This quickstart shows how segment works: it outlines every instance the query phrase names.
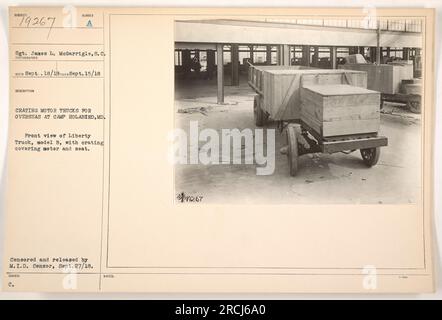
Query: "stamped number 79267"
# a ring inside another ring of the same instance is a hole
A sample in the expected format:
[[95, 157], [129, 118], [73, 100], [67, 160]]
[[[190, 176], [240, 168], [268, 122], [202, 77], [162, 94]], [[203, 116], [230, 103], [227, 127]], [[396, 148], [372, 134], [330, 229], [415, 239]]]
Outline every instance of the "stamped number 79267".
[[55, 22], [56, 18], [55, 17], [41, 16], [43, 17], [34, 16], [36, 17], [29, 16], [25, 16], [24, 14], [21, 19], [19, 25], [19, 27], [31, 28], [34, 27], [48, 28], [48, 32], [47, 37], [48, 38]]

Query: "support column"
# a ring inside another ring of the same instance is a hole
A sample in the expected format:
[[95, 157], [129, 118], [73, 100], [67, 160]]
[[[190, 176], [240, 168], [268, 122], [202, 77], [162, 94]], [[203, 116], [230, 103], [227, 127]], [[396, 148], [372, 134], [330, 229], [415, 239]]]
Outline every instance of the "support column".
[[403, 48], [403, 60], [410, 60], [410, 52], [409, 48]]
[[332, 69], [336, 69], [337, 67], [337, 47], [333, 46], [334, 47], [330, 47], [330, 53], [331, 67]]
[[277, 51], [277, 65], [282, 65], [282, 48], [281, 48], [282, 46], [281, 45], [277, 45], [276, 47]]
[[375, 61], [376, 63], [376, 47], [370, 47], [370, 62], [374, 63]]
[[217, 44], [217, 103], [219, 104], [223, 104], [224, 102], [224, 71], [223, 50], [223, 45], [219, 44]]
[[186, 77], [190, 72], [191, 64], [191, 57], [190, 50], [186, 50], [188, 49], [182, 51], [182, 67], [185, 74]]
[[250, 52], [250, 61], [249, 59], [250, 63], [252, 63], [253, 65], [254, 61], [254, 48], [253, 46], [249, 46]]
[[193, 65], [194, 70], [195, 72], [198, 76], [199, 77], [201, 71], [200, 56], [200, 50], [198, 49], [195, 50], [194, 58], [197, 63]]
[[281, 45], [282, 61], [282, 65], [287, 66], [291, 65], [290, 64], [290, 49], [289, 45]]
[[266, 46], [266, 63], [267, 65], [271, 65], [271, 51], [272, 47], [270, 46]]
[[295, 49], [296, 47], [292, 45], [293, 46], [289, 46], [289, 65], [292, 66], [290, 65], [295, 65]]
[[208, 79], [212, 79], [215, 69], [215, 51], [213, 50], [207, 50], [206, 55], [207, 53], [207, 75]]
[[231, 73], [231, 85], [234, 86], [238, 86], [239, 84], [239, 51], [238, 44], [232, 44], [231, 47], [231, 64], [232, 68]]
[[314, 52], [312, 60], [312, 64], [314, 67], [318, 67], [319, 57], [319, 50], [318, 46], [314, 46]]
[[303, 61], [303, 65], [309, 67], [310, 65], [310, 46], [308, 45], [306, 45], [302, 47], [303, 49], [303, 53], [302, 57]]
[[380, 65], [381, 63], [381, 55], [380, 38], [380, 23], [381, 22], [377, 21], [377, 39], [376, 56], [376, 64]]

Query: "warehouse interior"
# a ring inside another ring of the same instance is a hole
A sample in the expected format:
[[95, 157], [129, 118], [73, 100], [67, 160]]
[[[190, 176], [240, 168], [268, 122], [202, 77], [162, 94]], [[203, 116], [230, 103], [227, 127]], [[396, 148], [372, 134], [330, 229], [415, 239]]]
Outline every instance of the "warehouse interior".
[[[204, 127], [223, 128], [253, 128], [253, 98], [255, 94], [248, 82], [249, 63], [256, 66], [302, 66], [323, 69], [337, 69], [346, 62], [346, 57], [358, 54], [369, 64], [413, 64], [413, 78], [419, 79], [422, 75], [422, 37], [424, 25], [420, 19], [391, 19], [387, 20], [353, 19], [257, 19], [250, 20], [214, 19], [210, 20], [181, 20], [175, 22], [175, 96], [176, 122], [187, 131], [189, 121], [196, 120]], [[383, 155], [379, 166], [368, 170], [349, 158], [339, 154], [327, 155], [322, 154], [308, 155], [301, 160], [303, 168], [295, 180], [287, 174], [287, 164], [284, 156], [277, 152], [277, 169], [273, 177], [256, 177], [253, 173], [253, 166], [211, 166], [191, 165], [178, 168], [177, 189], [190, 189], [197, 193], [202, 189], [214, 203], [227, 198], [234, 202], [256, 202], [255, 196], [263, 198], [263, 202], [285, 202], [308, 203], [329, 202], [344, 203], [350, 202], [377, 203], [417, 202], [419, 197], [420, 172], [421, 116], [408, 110], [400, 102], [385, 102], [381, 118], [381, 131], [389, 137], [390, 142]], [[272, 186], [266, 196], [262, 195], [260, 186], [264, 181]], [[354, 190], [355, 184], [367, 192], [366, 196]], [[283, 137], [276, 137], [279, 148], [284, 145]], [[233, 181], [241, 181], [235, 188], [231, 188]], [[277, 127], [271, 122], [267, 127]], [[336, 191], [330, 193], [330, 187]]]

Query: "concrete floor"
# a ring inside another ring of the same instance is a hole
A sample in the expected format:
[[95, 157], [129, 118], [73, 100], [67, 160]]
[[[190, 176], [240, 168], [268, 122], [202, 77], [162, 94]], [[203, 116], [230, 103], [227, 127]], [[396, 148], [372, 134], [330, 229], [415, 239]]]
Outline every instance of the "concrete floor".
[[[379, 163], [374, 167], [368, 168], [363, 164], [359, 151], [350, 154], [336, 153], [331, 155], [318, 153], [301, 156], [299, 162], [299, 170], [296, 177], [290, 177], [287, 157], [279, 152], [285, 141], [285, 137], [276, 131], [276, 167], [273, 176], [256, 176], [256, 165], [202, 165], [176, 165], [175, 176], [175, 185], [176, 193], [184, 192], [189, 195], [203, 195], [203, 203], [295, 203], [299, 204], [390, 203], [394, 204], [405, 203], [414, 203], [419, 200], [421, 192], [421, 133], [420, 115], [410, 113], [397, 105], [387, 104], [382, 112], [380, 134], [389, 138], [389, 145], [382, 148]], [[216, 130], [236, 128], [241, 130], [245, 128], [255, 128], [253, 117], [253, 98], [255, 94], [247, 85], [243, 78], [239, 87], [225, 86], [225, 105], [216, 105], [216, 82], [197, 80], [176, 85], [175, 107], [176, 111], [176, 125], [188, 132], [189, 128], [189, 121], [199, 121], [199, 129], [212, 128]], [[276, 128], [275, 123], [270, 123], [266, 128]]]

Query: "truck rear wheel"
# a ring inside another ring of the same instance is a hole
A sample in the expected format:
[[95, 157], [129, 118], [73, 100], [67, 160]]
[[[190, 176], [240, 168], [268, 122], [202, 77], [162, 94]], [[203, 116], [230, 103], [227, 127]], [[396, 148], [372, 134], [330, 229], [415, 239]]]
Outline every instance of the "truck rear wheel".
[[380, 156], [380, 147], [378, 147], [374, 148], [360, 149], [360, 151], [362, 158], [364, 162], [367, 167], [371, 167], [377, 164], [378, 161]]
[[412, 100], [408, 102], [407, 105], [408, 108], [412, 113], [419, 114], [421, 113], [421, 103], [420, 101]]
[[296, 176], [298, 169], [298, 144], [296, 131], [294, 127], [290, 125], [289, 125], [286, 130], [287, 136], [287, 142], [288, 144], [287, 153], [289, 165], [289, 171], [291, 176]]

